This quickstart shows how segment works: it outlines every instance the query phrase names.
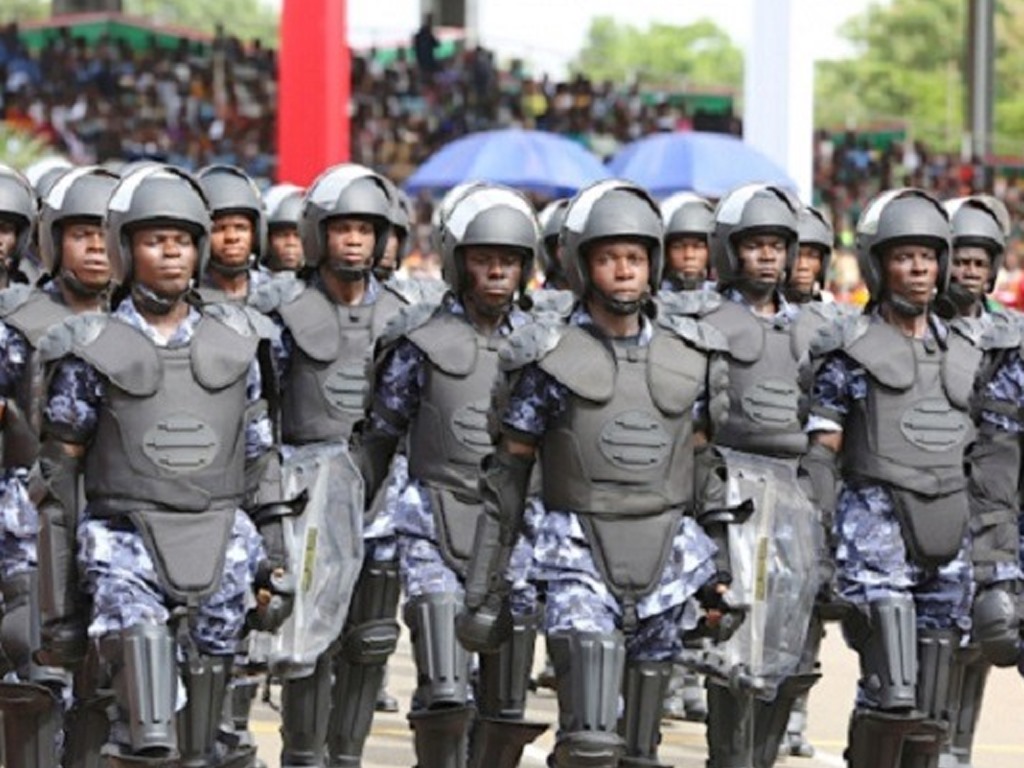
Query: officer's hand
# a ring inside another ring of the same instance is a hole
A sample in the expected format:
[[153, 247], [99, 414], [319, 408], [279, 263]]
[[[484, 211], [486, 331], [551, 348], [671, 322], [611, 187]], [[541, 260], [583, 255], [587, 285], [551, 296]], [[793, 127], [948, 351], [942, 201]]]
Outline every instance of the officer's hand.
[[254, 584], [257, 605], [247, 616], [246, 624], [249, 629], [268, 632], [273, 632], [280, 628], [286, 619], [291, 615], [294, 605], [295, 586], [293, 577], [282, 567], [265, 559], [259, 566]]
[[488, 653], [497, 651], [501, 644], [512, 635], [512, 616], [506, 593], [492, 592], [485, 597], [481, 605], [475, 609], [466, 608], [456, 616], [456, 636], [466, 650], [478, 653]]
[[69, 620], [41, 626], [40, 639], [40, 647], [34, 654], [36, 662], [43, 666], [74, 668], [85, 658], [88, 646], [87, 628], [84, 622]]
[[698, 591], [697, 597], [705, 613], [698, 623], [696, 633], [701, 636], [709, 637], [716, 642], [725, 642], [735, 633], [745, 618], [745, 612], [735, 607], [730, 600], [728, 584], [716, 581], [707, 584]]

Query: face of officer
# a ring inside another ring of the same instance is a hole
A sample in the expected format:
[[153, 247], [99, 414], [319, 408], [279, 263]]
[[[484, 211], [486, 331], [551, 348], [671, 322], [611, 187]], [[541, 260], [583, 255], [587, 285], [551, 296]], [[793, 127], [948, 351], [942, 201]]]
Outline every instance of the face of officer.
[[18, 237], [18, 225], [14, 220], [4, 217], [0, 217], [0, 262], [9, 262], [13, 257]]
[[254, 228], [252, 220], [244, 214], [225, 214], [216, 216], [213, 220], [210, 241], [210, 257], [219, 263], [231, 267], [235, 267], [243, 265], [247, 262], [253, 251], [254, 235]]
[[133, 262], [134, 280], [148, 288], [159, 296], [173, 297], [182, 295], [189, 285], [197, 266], [198, 250], [194, 237], [189, 231], [181, 227], [170, 226], [141, 227], [132, 233], [131, 240]]
[[986, 292], [992, 273], [992, 260], [991, 255], [986, 249], [976, 246], [964, 246], [955, 249], [951, 261], [950, 270], [950, 280], [959, 284], [976, 298], [981, 298]]
[[368, 218], [348, 217], [333, 217], [326, 222], [327, 261], [336, 266], [359, 270], [370, 269], [376, 240], [373, 223]]
[[61, 228], [60, 250], [61, 258], [61, 269], [71, 273], [87, 290], [102, 290], [111, 281], [111, 265], [106, 249], [104, 229], [98, 219], [66, 221]]
[[926, 245], [909, 243], [892, 246], [883, 253], [883, 269], [888, 292], [916, 306], [926, 306], [932, 299], [936, 286], [939, 268], [937, 249]]
[[300, 268], [303, 262], [303, 253], [301, 240], [297, 226], [286, 225], [272, 227], [267, 241], [273, 257], [272, 262], [279, 270], [296, 270]]
[[789, 286], [799, 293], [807, 295], [812, 293], [821, 275], [823, 260], [822, 250], [814, 246], [800, 245], [789, 281]]
[[739, 236], [736, 242], [736, 249], [740, 262], [742, 277], [754, 282], [764, 284], [776, 284], [781, 280], [786, 266], [787, 241], [782, 235], [770, 233], [752, 233]]
[[670, 238], [666, 248], [667, 265], [669, 272], [679, 275], [685, 279], [696, 280], [703, 278], [706, 274], [709, 252], [706, 238], [701, 236], [687, 235], [681, 235]]
[[640, 301], [647, 293], [650, 274], [650, 259], [648, 245], [642, 240], [630, 238], [618, 239], [600, 239], [588, 247], [586, 258], [590, 274], [590, 281], [595, 291], [615, 301], [626, 303]]
[[486, 315], [491, 316], [505, 312], [509, 306], [520, 283], [524, 259], [522, 251], [513, 247], [490, 245], [471, 245], [460, 248], [465, 278], [465, 300]]

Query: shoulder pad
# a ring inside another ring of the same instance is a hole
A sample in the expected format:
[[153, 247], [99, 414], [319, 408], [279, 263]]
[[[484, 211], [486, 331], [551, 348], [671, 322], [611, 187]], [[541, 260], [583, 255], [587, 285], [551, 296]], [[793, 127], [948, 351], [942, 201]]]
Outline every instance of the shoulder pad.
[[439, 309], [439, 305], [435, 303], [413, 303], [404, 306], [387, 320], [379, 338], [379, 344], [388, 345], [427, 323]]
[[70, 355], [77, 349], [91, 344], [101, 333], [109, 321], [109, 315], [97, 312], [89, 312], [68, 317], [54, 326], [49, 331], [39, 342], [40, 357], [45, 362], [51, 362]]
[[854, 315], [839, 313], [835, 322], [821, 325], [810, 341], [809, 350], [812, 357], [822, 357], [844, 348], [866, 333], [870, 325], [870, 318], [863, 315]]
[[203, 306], [203, 314], [220, 322], [243, 337], [255, 335], [262, 339], [274, 338], [278, 333], [277, 328], [270, 318], [250, 306], [231, 303], [216, 303]]
[[246, 373], [255, 357], [260, 338], [242, 308], [234, 305], [209, 305], [205, 310], [203, 319], [199, 322], [191, 346], [191, 361], [193, 373], [201, 385], [212, 390], [219, 390], [233, 383]]
[[709, 323], [690, 316], [659, 311], [655, 321], [658, 328], [665, 329], [696, 348], [707, 351], [724, 352], [729, 352], [729, 342], [725, 335], [717, 328]]
[[1024, 335], [1020, 320], [1005, 314], [995, 315], [995, 320], [985, 328], [979, 341], [979, 346], [985, 351], [1016, 348], [1024, 345]]
[[399, 297], [404, 303], [413, 304], [424, 302], [438, 304], [448, 291], [448, 285], [440, 280], [432, 278], [399, 278], [393, 276], [382, 284], [383, 288]]
[[606, 402], [614, 396], [617, 368], [612, 352], [599, 340], [586, 330], [577, 326], [567, 326], [554, 348], [536, 361], [540, 368], [581, 398], [600, 403]]
[[277, 314], [289, 330], [296, 345], [305, 354], [312, 359], [322, 363], [330, 362], [336, 359], [341, 352], [341, 331], [336, 308], [321, 291], [303, 284], [301, 290], [290, 300], [282, 302], [277, 308]]
[[5, 317], [26, 303], [32, 295], [34, 289], [31, 286], [22, 284], [13, 284], [8, 287], [0, 291], [0, 318]]
[[273, 278], [256, 287], [248, 298], [248, 305], [260, 313], [269, 314], [278, 310], [281, 305], [294, 301], [302, 292], [306, 284], [295, 276]]
[[533, 316], [524, 324], [514, 330], [506, 339], [499, 352], [499, 363], [500, 369], [507, 372], [517, 370], [538, 361], [554, 349], [569, 327], [566, 323], [554, 321], [550, 315]]
[[434, 313], [428, 320], [405, 334], [406, 338], [423, 352], [435, 367], [450, 375], [457, 376], [465, 376], [473, 371], [477, 363], [479, 338], [477, 333], [466, 318], [444, 311]]
[[[157, 391], [162, 377], [162, 365], [156, 348], [140, 330], [124, 322], [100, 313], [85, 313], [65, 319], [59, 328], [64, 330], [47, 336], [48, 352], [43, 352], [43, 344], [39, 346], [45, 359], [56, 359], [67, 354], [72, 354], [95, 368], [116, 386], [131, 395], [139, 397], [151, 396]], [[50, 358], [60, 343], [67, 344], [67, 351]], [[54, 339], [54, 347], [50, 347], [50, 338]]]
[[843, 350], [855, 361], [864, 367], [869, 374], [883, 385], [898, 390], [905, 390], [914, 384], [917, 368], [911, 340], [890, 324], [862, 316], [856, 323], [843, 326], [847, 331]]
[[701, 317], [717, 309], [723, 302], [722, 296], [714, 290], [691, 290], [689, 291], [668, 291], [660, 292], [655, 300], [659, 314], [666, 313], [676, 315], [684, 315]]
[[749, 309], [735, 302], [720, 299], [717, 305], [705, 315], [706, 322], [713, 325], [728, 341], [728, 355], [739, 363], [752, 363], [758, 360], [764, 348], [766, 330], [762, 324]]
[[843, 314], [837, 309], [835, 304], [826, 304], [818, 302], [812, 302], [803, 306], [793, 321], [791, 327], [792, 348], [797, 359], [802, 358], [810, 349], [814, 340], [823, 328], [830, 326], [842, 321]]
[[539, 289], [528, 295], [532, 304], [529, 309], [530, 313], [536, 316], [548, 315], [567, 320], [571, 314], [576, 303], [575, 294], [567, 290]]

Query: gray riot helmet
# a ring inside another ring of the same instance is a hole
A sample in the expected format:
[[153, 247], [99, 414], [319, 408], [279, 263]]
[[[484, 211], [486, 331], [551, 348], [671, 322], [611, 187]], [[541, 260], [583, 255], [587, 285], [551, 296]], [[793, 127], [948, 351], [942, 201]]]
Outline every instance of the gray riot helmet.
[[1006, 206], [995, 197], [979, 195], [952, 200], [945, 203], [944, 207], [951, 220], [952, 236], [952, 248], [967, 247], [979, 247], [988, 252], [991, 260], [990, 267], [991, 271], [988, 291], [993, 290], [997, 274], [1002, 265], [1005, 252], [1010, 219]]
[[[261, 194], [252, 179], [242, 170], [230, 165], [210, 165], [200, 170], [196, 177], [208, 201], [212, 219], [227, 215], [242, 215], [249, 219], [253, 228], [252, 256], [257, 262], [266, 251], [267, 231], [267, 223]], [[228, 266], [211, 257], [209, 267], [219, 272], [230, 275], [241, 274], [251, 267], [250, 263], [237, 266]]]
[[83, 285], [73, 273], [62, 268], [62, 248], [63, 230], [66, 224], [73, 222], [84, 222], [101, 225], [106, 214], [108, 201], [119, 179], [117, 175], [106, 169], [96, 166], [74, 168], [60, 177], [43, 199], [39, 217], [38, 234], [39, 256], [45, 271], [77, 294], [87, 296], [96, 295], [100, 292]]
[[[106, 218], [107, 252], [110, 259], [114, 281], [123, 284], [131, 284], [134, 291], [131, 233], [139, 228], [164, 226], [181, 228], [189, 232], [194, 239], [198, 255], [194, 279], [201, 275], [209, 260], [209, 238], [211, 219], [206, 199], [198, 182], [188, 173], [175, 167], [154, 165], [144, 167], [125, 177], [116, 185], [108, 201]], [[158, 312], [161, 300], [169, 306], [179, 297], [148, 297]]]
[[[711, 260], [716, 272], [720, 288], [726, 288], [744, 283], [742, 276], [743, 266], [737, 249], [740, 238], [762, 235], [778, 235], [786, 241], [786, 266], [781, 279], [785, 279], [786, 272], [795, 259], [798, 245], [798, 213], [802, 205], [783, 187], [767, 184], [748, 184], [733, 190], [720, 200], [715, 210], [715, 228], [711, 243]], [[775, 287], [750, 283], [749, 286], [763, 291]]]
[[434, 252], [440, 255], [444, 249], [445, 232], [446, 220], [457, 202], [469, 191], [475, 188], [485, 186], [484, 182], [476, 181], [470, 181], [458, 184], [447, 191], [435, 207], [432, 214], [431, 223], [431, 246]]
[[629, 182], [620, 180], [606, 180], [582, 189], [569, 203], [562, 228], [561, 243], [569, 285], [577, 296], [586, 297], [592, 293], [612, 311], [622, 314], [631, 314], [639, 309], [639, 303], [619, 301], [594, 291], [586, 258], [588, 247], [597, 241], [609, 239], [639, 239], [647, 246], [649, 257], [649, 290], [651, 295], [655, 294], [660, 283], [663, 267], [663, 253], [662, 246], [663, 230], [660, 212], [656, 203], [645, 190]]
[[533, 210], [528, 201], [517, 191], [499, 185], [479, 184], [468, 190], [452, 207], [445, 221], [442, 257], [442, 278], [458, 294], [467, 288], [462, 252], [466, 246], [498, 246], [512, 248], [522, 253], [523, 259], [519, 293], [524, 295], [540, 246], [540, 228]]
[[714, 208], [708, 200], [691, 192], [679, 192], [663, 200], [660, 207], [664, 229], [663, 245], [666, 253], [666, 278], [672, 281], [679, 289], [692, 290], [700, 288], [706, 276], [709, 265], [705, 266], [705, 274], [699, 279], [687, 279], [679, 275], [673, 275], [667, 254], [670, 243], [674, 240], [685, 237], [697, 238], [703, 241], [708, 248], [709, 258], [710, 254], [711, 237], [715, 229]]
[[[886, 294], [882, 258], [884, 249], [903, 244], [920, 244], [935, 248], [938, 256], [937, 290], [942, 294], [948, 285], [951, 229], [947, 213], [937, 200], [922, 190], [914, 188], [901, 188], [884, 192], [872, 199], [862, 213], [856, 227], [856, 248], [861, 275], [874, 302], [890, 299]], [[893, 301], [897, 309], [912, 314], [919, 313], [918, 309], [907, 306], [905, 302]]]
[[3, 258], [0, 269], [4, 271], [14, 269], [22, 258], [26, 256], [37, 216], [37, 207], [35, 194], [28, 180], [13, 168], [0, 164], [0, 218], [12, 221], [15, 227], [16, 237], [14, 248], [10, 253], [2, 254]]
[[[831, 225], [820, 211], [810, 206], [802, 206], [798, 216], [798, 247], [803, 248], [811, 248], [819, 254], [820, 258], [819, 278], [823, 284], [830, 267], [834, 241], [834, 233]], [[813, 290], [806, 292], [798, 289], [792, 282], [794, 276], [791, 270], [786, 287], [786, 295], [789, 300], [799, 303], [813, 300], [815, 295]]]
[[391, 198], [391, 206], [389, 218], [391, 227], [390, 232], [397, 240], [397, 247], [393, 266], [385, 267], [382, 260], [374, 265], [374, 274], [380, 280], [387, 280], [401, 265], [403, 260], [408, 254], [411, 242], [410, 234], [414, 219], [412, 202], [408, 195], [389, 180], [384, 178], [388, 185]]
[[284, 183], [271, 186], [264, 192], [263, 199], [265, 210], [268, 234], [268, 243], [261, 259], [262, 263], [270, 269], [280, 268], [276, 263], [276, 257], [269, 243], [269, 235], [278, 230], [290, 228], [298, 230], [302, 209], [304, 190], [297, 185]]
[[36, 161], [25, 168], [25, 176], [34, 191], [37, 201], [41, 201], [60, 177], [74, 167], [71, 162], [60, 156], [49, 156]]
[[357, 164], [340, 164], [325, 170], [306, 191], [299, 227], [306, 265], [316, 269], [327, 256], [327, 221], [333, 218], [363, 219], [370, 222], [374, 231], [375, 243], [369, 265], [358, 269], [339, 266], [335, 271], [342, 279], [354, 281], [366, 279], [372, 267], [384, 253], [390, 228], [391, 198], [386, 180], [368, 168]]
[[566, 212], [569, 202], [569, 198], [561, 198], [548, 203], [541, 211], [538, 217], [542, 232], [543, 247], [539, 253], [541, 270], [547, 283], [565, 283], [566, 279], [564, 266], [559, 257], [559, 240]]

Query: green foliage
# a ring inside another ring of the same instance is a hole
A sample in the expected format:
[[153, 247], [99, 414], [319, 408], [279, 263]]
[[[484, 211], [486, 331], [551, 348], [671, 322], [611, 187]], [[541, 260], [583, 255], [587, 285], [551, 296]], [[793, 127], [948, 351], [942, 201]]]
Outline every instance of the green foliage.
[[27, 133], [16, 130], [0, 120], [0, 163], [19, 169], [23, 169], [35, 161], [47, 155], [52, 154], [52, 150], [41, 140]]
[[170, 24], [213, 33], [218, 24], [223, 24], [227, 34], [238, 37], [244, 41], [259, 39], [265, 46], [276, 47], [279, 39], [279, 14], [267, 3], [260, 0], [124, 0], [124, 13], [145, 18], [160, 24]]
[[[872, 123], [905, 120], [912, 136], [944, 150], [958, 150], [964, 128], [967, 87], [966, 56], [967, 0], [893, 0], [885, 4], [876, 3], [847, 23], [840, 33], [854, 46], [855, 55], [844, 60], [818, 62], [816, 74], [816, 125], [827, 128], [865, 126]], [[994, 146], [997, 152], [1019, 148], [1024, 132], [1024, 0], [1002, 0], [998, 2], [995, 24], [997, 47], [995, 66]]]
[[4, 0], [0, 9], [0, 23], [5, 25], [12, 21], [22, 22], [27, 21], [33, 21], [45, 18], [50, 15], [50, 0]]
[[584, 73], [593, 81], [609, 80], [619, 83], [635, 79], [643, 83], [681, 89], [710, 86], [738, 89], [742, 86], [743, 54], [732, 42], [727, 33], [707, 19], [683, 26], [654, 23], [645, 30], [617, 23], [613, 18], [605, 16], [592, 19], [585, 45], [571, 65], [572, 71]]

